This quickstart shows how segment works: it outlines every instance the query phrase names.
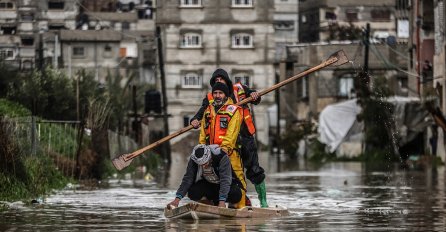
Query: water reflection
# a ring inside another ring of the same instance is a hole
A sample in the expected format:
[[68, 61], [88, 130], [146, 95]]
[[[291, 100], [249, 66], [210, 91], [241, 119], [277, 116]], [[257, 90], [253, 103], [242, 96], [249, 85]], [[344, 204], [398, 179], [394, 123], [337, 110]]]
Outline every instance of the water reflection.
[[[44, 204], [36, 206], [20, 206], [0, 214], [0, 231], [56, 231], [89, 230], [118, 231], [126, 230], [137, 231], [289, 231], [377, 230], [396, 231], [402, 230], [443, 231], [446, 227], [445, 198], [445, 167], [416, 170], [401, 170], [397, 164], [366, 165], [361, 163], [330, 163], [318, 166], [286, 160], [281, 165], [283, 172], [275, 173], [275, 158], [265, 154], [260, 154], [260, 162], [267, 171], [267, 186], [270, 205], [280, 205], [288, 207], [291, 212], [291, 217], [268, 219], [220, 220], [197, 221], [189, 220], [167, 220], [162, 215], [163, 206], [174, 198], [175, 191], [185, 170], [186, 157], [181, 155], [174, 156], [172, 167], [159, 183], [140, 180], [111, 180], [109, 188], [88, 191], [82, 190], [66, 190], [50, 196]], [[252, 184], [247, 188], [254, 205], [259, 204]]]

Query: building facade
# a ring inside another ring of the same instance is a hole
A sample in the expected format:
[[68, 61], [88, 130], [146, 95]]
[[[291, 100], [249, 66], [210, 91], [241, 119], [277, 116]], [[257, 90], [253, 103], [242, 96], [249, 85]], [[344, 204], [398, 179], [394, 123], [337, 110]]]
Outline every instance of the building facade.
[[372, 30], [371, 37], [378, 39], [385, 39], [390, 36], [396, 36], [396, 27], [394, 10], [395, 6], [395, 0], [389, 0], [365, 1], [346, 0], [342, 1], [336, 0], [317, 0], [313, 1], [302, 1], [299, 5], [299, 42], [312, 42], [336, 40], [333, 36], [333, 31], [338, 27], [350, 27], [365, 28], [366, 23], [370, 23]]
[[69, 77], [73, 77], [77, 70], [82, 69], [95, 74], [97, 80], [103, 82], [105, 77], [108, 73], [119, 73], [125, 78], [132, 74], [137, 74], [141, 83], [155, 83], [156, 53], [154, 31], [153, 1], [131, 1], [119, 0], [87, 1], [65, 0], [46, 0], [42, 1], [30, 0], [0, 0], [0, 58], [6, 62], [21, 70], [28, 70], [49, 65], [66, 71]]
[[[273, 26], [274, 0], [256, 1], [249, 0], [243, 1], [234, 0], [228, 1], [194, 0], [168, 0], [157, 2], [156, 12], [156, 23], [161, 27], [163, 43], [164, 64], [166, 72], [166, 85], [168, 104], [168, 112], [173, 116], [168, 120], [171, 132], [188, 125], [189, 120], [198, 110], [204, 97], [210, 89], [209, 81], [213, 72], [218, 68], [225, 69], [234, 83], [239, 81], [257, 90], [261, 90], [273, 85], [275, 73], [273, 65], [275, 43]], [[273, 95], [267, 95], [262, 98], [262, 103], [254, 107], [255, 120], [258, 130], [257, 135], [260, 142], [266, 144], [268, 139], [266, 107], [267, 108], [273, 103]]]

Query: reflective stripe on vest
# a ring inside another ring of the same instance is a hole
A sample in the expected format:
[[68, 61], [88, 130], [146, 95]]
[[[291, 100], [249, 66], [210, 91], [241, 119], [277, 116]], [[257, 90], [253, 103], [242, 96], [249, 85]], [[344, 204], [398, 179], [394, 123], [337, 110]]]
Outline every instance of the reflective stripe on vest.
[[[243, 107], [242, 114], [243, 120], [245, 123], [250, 134], [252, 135], [255, 133], [256, 129], [253, 122], [253, 119], [251, 115], [249, 107], [245, 106], [247, 107]], [[236, 102], [237, 103], [245, 99], [246, 98], [246, 94], [243, 87], [244, 86], [239, 83], [237, 83], [233, 85], [233, 90]]]

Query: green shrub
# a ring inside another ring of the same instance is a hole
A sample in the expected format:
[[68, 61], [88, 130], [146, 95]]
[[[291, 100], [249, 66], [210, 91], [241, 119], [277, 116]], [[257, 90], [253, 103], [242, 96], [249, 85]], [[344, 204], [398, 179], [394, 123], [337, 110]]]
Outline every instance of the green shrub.
[[25, 183], [20, 181], [14, 176], [6, 173], [0, 172], [0, 201], [14, 201], [27, 198], [31, 195], [30, 194]]
[[31, 111], [23, 106], [21, 104], [10, 101], [6, 99], [0, 98], [0, 116], [16, 117], [31, 116]]
[[27, 189], [29, 190], [31, 197], [36, 197], [44, 195], [48, 193], [53, 189], [59, 189], [64, 187], [68, 183], [68, 179], [61, 174], [56, 168], [53, 162], [49, 157], [43, 156], [38, 157], [36, 156], [29, 156], [23, 160], [24, 162], [28, 179], [27, 180]]

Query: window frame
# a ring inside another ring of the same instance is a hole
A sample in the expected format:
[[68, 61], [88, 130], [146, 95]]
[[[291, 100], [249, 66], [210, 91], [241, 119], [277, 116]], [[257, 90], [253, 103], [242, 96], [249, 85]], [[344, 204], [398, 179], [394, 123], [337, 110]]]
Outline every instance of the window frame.
[[[4, 11], [15, 10], [16, 8], [16, 4], [15, 6], [14, 2], [10, 1], [0, 1], [0, 6], [3, 5], [3, 7], [0, 7], [0, 11]], [[10, 6], [12, 7], [7, 7]]]
[[[203, 7], [202, 2], [202, 0], [180, 0], [180, 8], [199, 8]], [[193, 3], [193, 1], [195, 1], [198, 3]]]
[[277, 30], [282, 30], [280, 31], [289, 30], [294, 30], [295, 28], [295, 22], [291, 20], [277, 20], [275, 21], [274, 22], [274, 29]]
[[[181, 34], [180, 41], [180, 48], [202, 48], [202, 35], [198, 33], [192, 32], [189, 32]], [[196, 44], [192, 43], [194, 42], [194, 39], [197, 39], [198, 43]], [[194, 38], [195, 37], [196, 37], [198, 38]]]
[[370, 11], [370, 15], [371, 21], [380, 22], [386, 22], [391, 21], [392, 13], [389, 9], [373, 9]]
[[[337, 96], [340, 97], [344, 97], [351, 98], [351, 90], [354, 89], [354, 75], [352, 74], [345, 74], [337, 78]], [[344, 88], [343, 86], [345, 84], [341, 82], [345, 82], [347, 84]], [[347, 90], [342, 90], [345, 88]], [[348, 92], [343, 92], [346, 91]], [[347, 89], [348, 88], [350, 89]]]
[[231, 7], [236, 8], [252, 8], [254, 7], [254, 3], [253, 1], [255, 0], [232, 0], [231, 3]]
[[[254, 37], [252, 34], [246, 33], [236, 33], [231, 35], [231, 47], [234, 48], [238, 48], [236, 49], [243, 48], [254, 48], [254, 40], [253, 42]], [[244, 44], [244, 40], [247, 35], [249, 38], [249, 44]], [[242, 44], [236, 44], [237, 39], [238, 41], [239, 39]], [[238, 39], [237, 38], [237, 37], [242, 37]]]
[[[359, 12], [356, 10], [346, 10], [345, 13], [345, 17], [347, 22], [357, 22], [359, 19]], [[355, 17], [354, 18], [350, 16], [352, 16], [355, 15]]]
[[[197, 72], [195, 71], [187, 71], [189, 72], [185, 72], [182, 76], [181, 74], [181, 87], [185, 89], [197, 89], [202, 88], [203, 80], [202, 76]], [[198, 83], [189, 84], [190, 81], [195, 82], [195, 81]], [[190, 79], [195, 79], [196, 77], [196, 80], [192, 80]]]
[[[86, 51], [85, 47], [81, 46], [73, 46], [72, 49], [71, 53], [73, 58], [84, 58], [86, 55]], [[82, 49], [82, 54], [77, 54], [76, 51], [75, 53], [76, 49]]]
[[243, 85], [250, 86], [251, 86], [252, 79], [248, 72], [237, 72], [232, 75], [233, 77], [233, 83], [238, 83], [238, 80], [236, 79], [240, 79], [243, 80], [239, 82]]
[[[10, 48], [4, 48], [0, 49], [0, 54], [4, 54], [5, 55], [0, 55], [0, 60], [13, 60], [15, 59], [15, 55], [16, 55], [14, 51], [16, 49]], [[11, 55], [12, 56], [8, 56], [9, 52]]]
[[[66, 6], [66, 2], [62, 0], [50, 0], [47, 2], [48, 10], [51, 11], [62, 11], [64, 10]], [[53, 6], [51, 7], [50, 8], [50, 3]], [[55, 7], [56, 6], [58, 7]]]

